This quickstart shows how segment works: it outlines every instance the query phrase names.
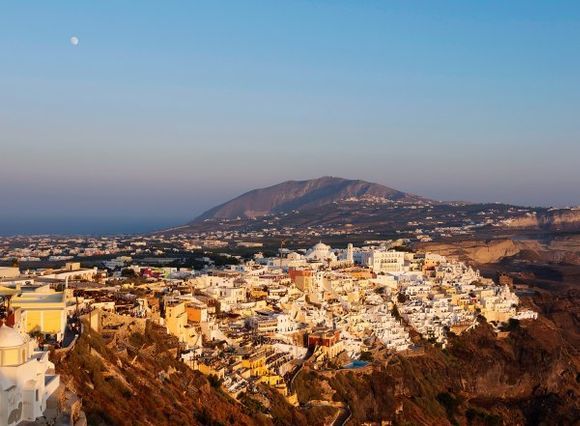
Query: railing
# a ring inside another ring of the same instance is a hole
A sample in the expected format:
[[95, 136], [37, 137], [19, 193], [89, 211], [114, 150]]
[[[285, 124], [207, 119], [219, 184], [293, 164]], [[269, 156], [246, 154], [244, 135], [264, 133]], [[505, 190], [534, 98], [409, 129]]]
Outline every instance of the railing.
[[55, 349], [55, 353], [58, 354], [64, 354], [69, 352], [75, 345], [78, 339], [82, 334], [84, 330], [84, 326], [82, 322], [81, 321], [80, 326], [79, 334], [75, 335], [75, 336], [71, 342], [65, 347], [57, 349]]

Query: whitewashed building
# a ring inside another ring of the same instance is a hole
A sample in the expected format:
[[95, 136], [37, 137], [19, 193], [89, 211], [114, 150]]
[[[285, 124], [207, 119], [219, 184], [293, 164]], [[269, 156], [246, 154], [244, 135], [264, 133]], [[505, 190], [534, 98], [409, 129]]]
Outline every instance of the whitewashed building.
[[3, 325], [0, 329], [0, 424], [9, 426], [16, 425], [24, 421], [33, 421], [42, 416], [46, 409], [48, 397], [59, 387], [59, 376], [54, 374], [54, 364], [48, 360], [48, 352], [34, 350], [35, 342], [30, 340], [27, 336], [10, 327]]

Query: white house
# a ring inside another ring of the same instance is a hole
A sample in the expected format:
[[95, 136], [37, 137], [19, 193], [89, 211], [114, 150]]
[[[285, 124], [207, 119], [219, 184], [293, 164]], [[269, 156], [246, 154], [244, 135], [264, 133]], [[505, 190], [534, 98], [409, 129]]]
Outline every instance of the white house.
[[48, 360], [48, 352], [34, 351], [34, 342], [11, 327], [4, 325], [0, 327], [0, 424], [10, 426], [26, 421], [33, 421], [37, 418], [42, 416], [46, 408], [48, 398], [59, 387], [59, 376], [54, 374], [54, 364]]

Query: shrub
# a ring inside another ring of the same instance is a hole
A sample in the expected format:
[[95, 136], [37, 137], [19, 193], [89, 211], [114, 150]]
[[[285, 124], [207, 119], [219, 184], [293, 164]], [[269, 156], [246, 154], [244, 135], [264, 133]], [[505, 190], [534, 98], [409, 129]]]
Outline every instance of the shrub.
[[441, 392], [436, 397], [437, 401], [445, 408], [447, 415], [450, 420], [454, 418], [454, 415], [458, 405], [459, 405], [458, 400], [451, 394], [447, 392]]
[[373, 356], [371, 352], [367, 351], [362, 351], [359, 358], [361, 361], [372, 362], [373, 360]]
[[218, 378], [219, 377], [213, 374], [210, 374], [207, 378], [211, 386], [216, 389], [219, 389], [222, 383], [222, 380]]

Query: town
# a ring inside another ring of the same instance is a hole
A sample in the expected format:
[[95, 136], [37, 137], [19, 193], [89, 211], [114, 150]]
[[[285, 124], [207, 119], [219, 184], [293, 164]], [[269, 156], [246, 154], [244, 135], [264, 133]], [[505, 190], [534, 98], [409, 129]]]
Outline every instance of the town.
[[[256, 391], [262, 383], [281, 393], [291, 405], [299, 405], [292, 382], [305, 363], [319, 370], [358, 369], [391, 353], [413, 356], [429, 344], [445, 348], [451, 335], [459, 335], [486, 320], [500, 334], [509, 329], [510, 322], [537, 318], [537, 313], [520, 305], [518, 290], [508, 276], [500, 276], [496, 283], [461, 261], [432, 253], [410, 250], [401, 240], [385, 241], [355, 247], [352, 243], [338, 249], [320, 242], [309, 248], [293, 249], [281, 247], [271, 256], [258, 252], [245, 257], [223, 253], [216, 258], [209, 253], [196, 257], [196, 267], [173, 266], [171, 254], [200, 248], [189, 242], [164, 250], [151, 250], [143, 238], [64, 239], [56, 244], [40, 239], [33, 247], [23, 238], [3, 251], [4, 259], [28, 260], [41, 257], [61, 265], [57, 267], [24, 267], [16, 261], [13, 265], [0, 267], [1, 326], [0, 331], [0, 378], [12, 384], [0, 410], [0, 423], [10, 425], [42, 416], [56, 416], [54, 399], [60, 384], [48, 351], [68, 351], [86, 326], [105, 336], [109, 327], [129, 322], [143, 328], [148, 320], [158, 324], [179, 341], [177, 356], [185, 365], [206, 375], [234, 399]], [[83, 254], [93, 256], [91, 262], [77, 261]], [[95, 260], [94, 256], [117, 254], [123, 255]]]
[[[269, 214], [253, 219], [209, 219], [190, 226], [178, 227], [146, 235], [70, 236], [41, 235], [0, 237], [0, 262], [8, 262], [16, 258], [22, 264], [35, 268], [54, 265], [59, 262], [82, 259], [85, 265], [94, 260], [97, 267], [103, 259], [111, 259], [119, 255], [143, 258], [163, 257], [163, 262], [168, 264], [179, 259], [190, 257], [195, 250], [228, 250], [228, 254], [242, 253], [258, 249], [277, 250], [281, 241], [291, 241], [298, 247], [304, 247], [321, 239], [342, 244], [349, 240], [354, 241], [359, 245], [368, 245], [394, 239], [401, 239], [419, 242], [444, 241], [455, 238], [463, 239], [482, 235], [486, 236], [502, 230], [508, 230], [514, 218], [534, 213], [532, 209], [498, 204], [474, 206], [464, 204], [436, 205], [425, 202], [408, 203], [362, 198], [350, 199], [335, 203], [334, 209], [342, 214], [342, 219], [324, 221], [306, 227], [296, 220], [308, 213], [296, 211], [278, 214]], [[390, 223], [381, 225], [376, 223], [357, 223], [361, 211], [373, 219], [382, 214], [389, 214]]]

